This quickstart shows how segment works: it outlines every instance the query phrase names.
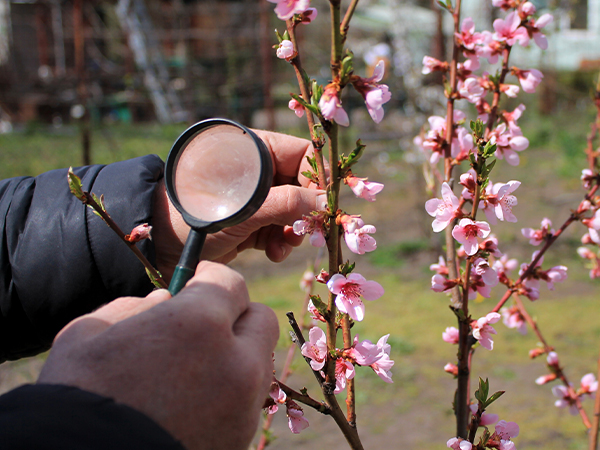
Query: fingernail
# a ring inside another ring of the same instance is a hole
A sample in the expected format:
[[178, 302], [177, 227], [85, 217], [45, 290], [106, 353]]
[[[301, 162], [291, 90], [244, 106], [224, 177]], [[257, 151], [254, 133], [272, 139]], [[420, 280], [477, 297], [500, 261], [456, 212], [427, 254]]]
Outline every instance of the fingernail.
[[323, 211], [327, 209], [327, 198], [326, 194], [319, 194], [316, 198], [316, 210], [321, 211]]
[[281, 246], [280, 248], [282, 253], [282, 258], [284, 258], [286, 256], [287, 252], [287, 248], [285, 246]]

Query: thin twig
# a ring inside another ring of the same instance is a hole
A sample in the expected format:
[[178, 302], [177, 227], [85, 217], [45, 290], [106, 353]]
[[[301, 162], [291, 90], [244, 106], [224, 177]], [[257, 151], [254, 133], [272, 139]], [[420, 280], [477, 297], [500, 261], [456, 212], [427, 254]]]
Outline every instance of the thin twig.
[[148, 271], [160, 285], [163, 288], [167, 289], [168, 286], [162, 276], [152, 265], [135, 244], [125, 239], [125, 234], [104, 209], [97, 203], [89, 192], [84, 192], [85, 199], [81, 201], [93, 208], [101, 217], [105, 222], [133, 252]]
[[[589, 450], [598, 450], [598, 440], [600, 424], [600, 396], [597, 392], [594, 405], [594, 413], [592, 427], [590, 430], [589, 446]], [[597, 379], [600, 379], [600, 358], [599, 356], [597, 366]]]
[[[295, 56], [290, 61], [294, 69], [302, 97], [306, 102], [310, 103], [311, 99], [311, 95], [310, 88], [307, 84], [304, 70], [302, 68], [300, 54], [295, 31], [297, 23], [292, 19], [286, 20], [286, 25], [290, 39], [293, 44], [295, 52]], [[326, 189], [327, 184], [322, 149], [324, 144], [315, 133], [315, 124], [314, 117], [311, 111], [305, 107], [307, 122], [312, 142], [317, 165], [319, 185], [320, 189]]]
[[[563, 368], [557, 366], [554, 370], [556, 375], [567, 389], [570, 397], [574, 400], [576, 407], [581, 417], [583, 423], [586, 428], [590, 429], [592, 425], [585, 411], [582, 406], [581, 400], [580, 400], [564, 372]], [[543, 345], [546, 353], [549, 353], [552, 349], [544, 338], [537, 324], [528, 313], [519, 295], [515, 293], [514, 298], [520, 313], [525, 319]]]

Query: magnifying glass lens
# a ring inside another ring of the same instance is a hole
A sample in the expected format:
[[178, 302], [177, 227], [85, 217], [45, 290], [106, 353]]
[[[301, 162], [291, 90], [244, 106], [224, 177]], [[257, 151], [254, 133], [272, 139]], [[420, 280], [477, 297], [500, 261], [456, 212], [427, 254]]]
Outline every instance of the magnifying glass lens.
[[252, 197], [260, 181], [261, 171], [260, 155], [255, 142], [244, 130], [232, 125], [222, 124], [205, 129], [191, 138], [180, 155], [174, 178], [174, 184], [180, 204], [189, 214], [204, 222], [215, 222], [231, 216], [242, 209]]

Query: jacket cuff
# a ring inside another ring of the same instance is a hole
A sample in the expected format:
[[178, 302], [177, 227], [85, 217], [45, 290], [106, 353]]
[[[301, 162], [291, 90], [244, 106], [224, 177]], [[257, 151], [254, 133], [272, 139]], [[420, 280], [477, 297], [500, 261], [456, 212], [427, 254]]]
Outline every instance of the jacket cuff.
[[161, 427], [148, 417], [134, 409], [108, 398], [70, 386], [41, 384], [22, 386], [0, 397], [0, 447], [14, 450], [29, 449], [101, 450], [110, 449], [184, 450], [183, 446]]

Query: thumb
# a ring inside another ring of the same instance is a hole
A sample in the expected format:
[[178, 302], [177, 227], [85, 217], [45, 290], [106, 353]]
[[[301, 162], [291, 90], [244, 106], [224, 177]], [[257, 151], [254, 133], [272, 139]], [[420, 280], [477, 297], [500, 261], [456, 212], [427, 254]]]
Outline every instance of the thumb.
[[271, 188], [268, 196], [261, 208], [248, 220], [244, 224], [254, 229], [258, 229], [270, 225], [292, 225], [294, 221], [301, 219], [302, 215], [309, 215], [312, 211], [324, 209], [326, 204], [325, 197], [325, 191], [289, 185], [284, 185]]
[[93, 312], [79, 317], [68, 324], [57, 334], [55, 341], [60, 338], [77, 339], [77, 340], [90, 338], [102, 332], [112, 325], [145, 311], [171, 298], [169, 291], [165, 289], [160, 289], [154, 291], [145, 297], [124, 297], [116, 299]]

